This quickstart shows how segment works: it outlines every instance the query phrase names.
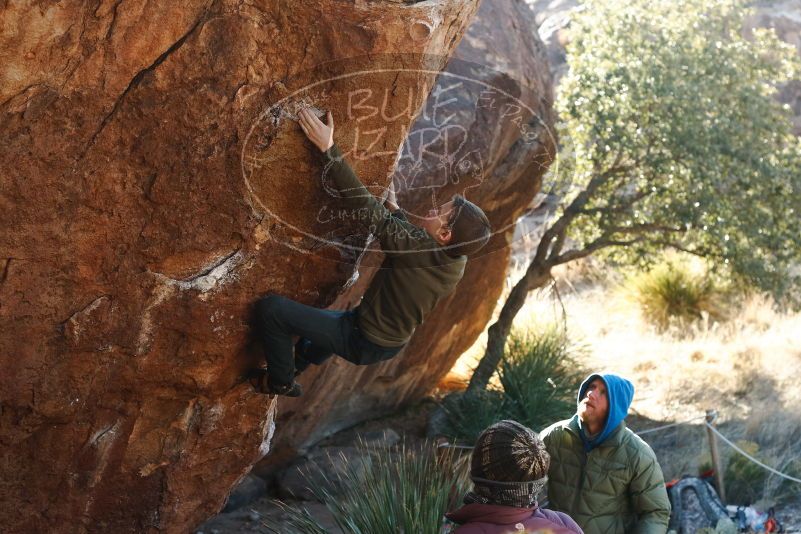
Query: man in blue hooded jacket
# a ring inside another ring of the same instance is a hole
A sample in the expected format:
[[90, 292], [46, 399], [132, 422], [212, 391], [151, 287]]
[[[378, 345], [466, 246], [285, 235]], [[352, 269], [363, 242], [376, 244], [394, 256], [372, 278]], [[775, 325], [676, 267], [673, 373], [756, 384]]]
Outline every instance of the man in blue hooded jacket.
[[634, 388], [631, 382], [615, 374], [591, 374], [581, 385], [577, 399], [577, 413], [570, 419], [553, 424], [542, 432], [541, 436], [551, 459], [547, 487], [550, 508], [570, 515], [587, 534], [664, 534], [667, 530], [670, 513], [670, 506], [661, 470], [653, 450], [623, 423], [633, 398]]

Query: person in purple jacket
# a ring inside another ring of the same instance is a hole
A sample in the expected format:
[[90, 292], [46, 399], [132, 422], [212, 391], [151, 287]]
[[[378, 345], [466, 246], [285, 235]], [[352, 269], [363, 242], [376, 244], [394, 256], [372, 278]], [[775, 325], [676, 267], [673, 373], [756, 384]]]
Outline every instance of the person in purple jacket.
[[546, 484], [550, 458], [543, 443], [534, 431], [515, 421], [505, 420], [488, 427], [481, 433], [474, 448], [471, 463], [471, 478], [475, 488], [464, 497], [465, 506], [446, 514], [446, 518], [458, 525], [452, 534], [511, 534], [516, 533], [583, 534], [581, 529], [568, 515], [538, 507], [537, 495]]

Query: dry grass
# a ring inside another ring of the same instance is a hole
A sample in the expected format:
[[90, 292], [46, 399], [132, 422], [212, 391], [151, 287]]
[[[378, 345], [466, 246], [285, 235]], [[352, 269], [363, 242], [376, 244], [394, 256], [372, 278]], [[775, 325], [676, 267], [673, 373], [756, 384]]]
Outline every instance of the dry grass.
[[675, 261], [666, 261], [645, 272], [638, 272], [628, 278], [624, 287], [631, 300], [638, 304], [642, 316], [661, 331], [668, 330], [672, 325], [681, 330], [700, 320], [722, 321], [726, 317], [726, 293], [718, 284], [716, 280], [703, 270], [696, 272], [687, 263]]
[[[635, 306], [616, 291], [597, 285], [560, 292], [565, 312], [549, 291], [534, 293], [519, 314], [515, 326], [523, 328], [565, 320], [571, 336], [589, 347], [586, 363], [587, 368], [612, 370], [633, 379], [638, 389], [633, 406], [634, 411], [650, 418], [661, 420], [681, 418], [691, 411], [700, 412], [707, 408], [718, 408], [724, 416], [747, 417], [765, 401], [774, 406], [801, 407], [801, 389], [796, 384], [801, 372], [801, 348], [795, 340], [801, 331], [801, 313], [778, 313], [767, 298], [757, 296], [747, 299], [728, 322], [710, 324], [702, 321], [687, 327], [660, 332], [643, 320]], [[483, 353], [485, 339], [483, 335], [457, 362], [448, 380], [466, 379]]]

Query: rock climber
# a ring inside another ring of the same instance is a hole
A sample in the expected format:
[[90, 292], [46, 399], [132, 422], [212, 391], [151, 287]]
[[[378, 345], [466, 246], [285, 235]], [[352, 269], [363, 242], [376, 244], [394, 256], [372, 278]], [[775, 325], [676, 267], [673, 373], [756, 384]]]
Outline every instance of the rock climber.
[[[267, 368], [252, 369], [248, 376], [256, 390], [263, 393], [296, 397], [302, 394], [301, 386], [293, 379], [310, 364], [319, 365], [335, 353], [355, 365], [367, 365], [392, 358], [406, 345], [413, 333], [441, 298], [451, 293], [463, 275], [468, 255], [477, 253], [491, 238], [491, 226], [485, 214], [479, 207], [458, 194], [430, 211], [426, 217], [415, 217], [400, 210], [392, 194], [383, 203], [369, 192], [359, 180], [335, 143], [333, 117], [329, 110], [325, 124], [309, 108], [299, 111], [299, 126], [311, 142], [323, 155], [326, 174], [333, 182], [346, 209], [358, 210], [359, 216], [379, 242], [385, 258], [359, 305], [351, 311], [320, 310], [271, 293], [256, 303], [256, 331], [264, 346]], [[299, 341], [293, 344], [293, 336], [299, 336]]]
[[552, 509], [569, 514], [587, 534], [664, 534], [667, 530], [671, 509], [662, 472], [655, 455], [649, 445], [627, 428], [624, 422], [634, 394], [634, 387], [630, 381], [615, 374], [591, 374], [580, 386], [577, 401], [577, 412], [571, 419], [555, 423], [541, 432], [541, 436], [551, 458], [547, 489], [549, 504]]

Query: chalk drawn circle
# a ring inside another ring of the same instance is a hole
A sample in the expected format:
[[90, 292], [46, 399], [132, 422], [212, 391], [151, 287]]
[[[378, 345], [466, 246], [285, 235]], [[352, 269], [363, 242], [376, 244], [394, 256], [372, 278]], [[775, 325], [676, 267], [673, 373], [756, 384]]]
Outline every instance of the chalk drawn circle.
[[[253, 150], [257, 133], [266, 123], [272, 122], [276, 128], [281, 126], [282, 107], [314, 89], [331, 83], [363, 76], [371, 76], [377, 74], [408, 73], [431, 76], [438, 82], [442, 77], [474, 84], [485, 88], [515, 102], [530, 114], [529, 123], [536, 120], [542, 126], [554, 150], [557, 145], [556, 137], [546, 122], [532, 107], [519, 98], [500, 87], [479, 79], [443, 70], [399, 68], [375, 68], [358, 70], [324, 78], [304, 85], [272, 104], [259, 115], [249, 129], [244, 141], [240, 160], [242, 176], [250, 197], [264, 214], [297, 234], [319, 243], [358, 254], [365, 247], [352, 245], [310, 232], [286, 220], [267, 205], [252, 185], [247, 164], [249, 150]], [[513, 220], [499, 228], [493, 228], [492, 235], [506, 232], [516, 225], [517, 221]], [[457, 163], [462, 172], [468, 172], [471, 162], [461, 161]], [[493, 71], [490, 67], [472, 64], [486, 70]], [[557, 155], [553, 153], [553, 162], [558, 165]], [[538, 137], [525, 142], [540, 142]], [[298, 248], [289, 243], [283, 243], [293, 248]], [[420, 105], [427, 106], [427, 99]], [[417, 253], [421, 251], [417, 250], [405, 253]], [[297, 249], [303, 252], [310, 252], [304, 249]]]

